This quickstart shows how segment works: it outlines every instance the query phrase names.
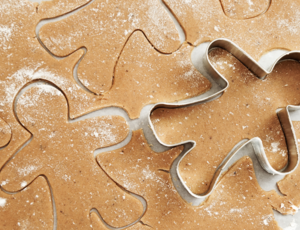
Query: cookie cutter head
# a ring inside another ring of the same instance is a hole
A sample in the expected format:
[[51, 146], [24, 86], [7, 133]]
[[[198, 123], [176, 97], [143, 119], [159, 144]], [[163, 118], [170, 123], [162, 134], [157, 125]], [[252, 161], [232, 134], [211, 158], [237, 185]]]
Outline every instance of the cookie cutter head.
[[171, 145], [162, 142], [156, 132], [153, 124], [151, 121], [151, 115], [153, 111], [159, 108], [176, 108], [185, 107], [197, 104], [202, 104], [213, 100], [221, 96], [229, 86], [229, 83], [226, 79], [213, 65], [209, 59], [209, 52], [215, 48], [221, 48], [226, 50], [234, 56], [259, 78], [263, 80], [272, 72], [277, 63], [286, 60], [293, 60], [300, 61], [300, 51], [287, 52], [272, 61], [270, 65], [264, 67], [256, 61], [236, 44], [228, 39], [222, 38], [213, 41], [207, 44], [206, 50], [202, 58], [204, 71], [221, 87], [221, 90], [206, 97], [189, 102], [177, 103], [160, 103], [156, 104], [152, 107], [148, 116], [148, 121], [152, 130], [154, 135], [160, 144], [169, 148], [187, 144], [191, 144], [192, 146], [179, 160], [176, 165], [176, 173], [180, 182], [188, 193], [193, 197], [203, 201], [211, 194], [218, 184], [222, 176], [236, 161], [234, 158], [240, 150], [250, 143], [251, 143], [256, 156], [262, 168], [267, 172], [274, 175], [280, 175], [284, 176], [290, 174], [299, 166], [300, 160], [299, 152], [296, 138], [290, 115], [291, 111], [300, 110], [300, 106], [294, 106], [290, 105], [277, 112], [286, 140], [288, 152], [288, 163], [283, 170], [276, 170], [272, 167], [267, 158], [262, 141], [259, 137], [256, 137], [243, 143], [235, 151], [231, 151], [217, 168], [214, 174], [213, 178], [207, 191], [201, 194], [196, 194], [191, 191], [184, 182], [179, 172], [179, 165], [182, 160], [195, 146], [196, 142], [192, 140], [185, 141], [177, 144]]

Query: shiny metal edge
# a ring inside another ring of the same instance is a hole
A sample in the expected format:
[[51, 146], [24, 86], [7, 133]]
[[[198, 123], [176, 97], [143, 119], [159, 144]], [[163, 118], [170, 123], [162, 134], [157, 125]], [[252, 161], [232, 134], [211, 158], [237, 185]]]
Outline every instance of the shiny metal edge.
[[204, 194], [196, 194], [191, 191], [184, 182], [179, 172], [179, 165], [182, 160], [195, 146], [196, 142], [192, 140], [182, 142], [172, 145], [167, 144], [161, 141], [157, 134], [151, 121], [151, 115], [154, 110], [160, 108], [177, 108], [189, 106], [210, 101], [220, 97], [229, 86], [229, 83], [226, 79], [213, 65], [209, 59], [209, 52], [215, 48], [221, 48], [227, 50], [241, 62], [260, 79], [265, 79], [273, 70], [277, 63], [286, 60], [293, 60], [300, 61], [300, 51], [293, 51], [285, 53], [278, 58], [270, 65], [264, 68], [248, 54], [236, 44], [228, 39], [220, 38], [209, 43], [203, 58], [204, 67], [209, 75], [223, 89], [211, 95], [201, 99], [197, 99], [191, 102], [185, 103], [156, 103], [150, 110], [148, 117], [148, 121], [151, 129], [155, 137], [161, 145], [171, 148], [181, 145], [190, 144], [193, 146], [181, 157], [176, 166], [176, 173], [180, 181], [180, 182], [190, 195], [196, 198], [204, 201], [215, 189], [222, 176], [236, 161], [232, 160], [237, 153], [248, 144], [251, 143], [253, 147], [256, 156], [262, 168], [267, 172], [274, 175], [287, 175], [293, 172], [299, 165], [300, 160], [298, 147], [296, 138], [289, 111], [300, 110], [300, 106], [294, 106], [290, 105], [278, 112], [277, 114], [281, 123], [286, 140], [288, 151], [289, 160], [287, 165], [284, 170], [275, 170], [268, 161], [261, 139], [258, 136], [247, 141], [236, 150], [229, 153], [218, 167], [214, 175], [209, 188]]

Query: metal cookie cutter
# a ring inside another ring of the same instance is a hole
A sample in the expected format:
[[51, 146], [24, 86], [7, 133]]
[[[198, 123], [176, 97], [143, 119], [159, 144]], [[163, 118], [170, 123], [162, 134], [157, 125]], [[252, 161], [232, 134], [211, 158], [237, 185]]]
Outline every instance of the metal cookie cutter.
[[300, 51], [287, 52], [273, 61], [273, 63], [266, 67], [266, 69], [252, 58], [242, 49], [230, 40], [221, 38], [222, 39], [217, 39], [208, 44], [205, 52], [202, 57], [204, 70], [222, 89], [215, 93], [204, 98], [185, 103], [160, 103], [156, 104], [152, 107], [148, 116], [148, 121], [155, 136], [159, 143], [167, 147], [174, 147], [186, 144], [191, 144], [192, 146], [181, 158], [176, 165], [176, 173], [181, 183], [188, 193], [197, 199], [204, 200], [211, 194], [222, 176], [229, 168], [234, 163], [233, 159], [239, 150], [249, 143], [251, 143], [255, 152], [255, 154], [262, 168], [269, 173], [275, 175], [287, 175], [293, 172], [298, 167], [300, 159], [296, 138], [290, 115], [290, 111], [300, 110], [300, 106], [292, 106], [290, 105], [283, 109], [277, 112], [286, 140], [289, 160], [287, 165], [283, 170], [279, 171], [275, 170], [270, 164], [265, 153], [261, 139], [258, 137], [253, 138], [245, 143], [236, 150], [228, 154], [221, 164], [217, 168], [212, 180], [209, 188], [205, 193], [198, 195], [193, 193], [186, 185], [180, 175], [178, 167], [183, 158], [195, 147], [196, 143], [195, 141], [191, 140], [183, 142], [173, 145], [169, 145], [161, 141], [158, 136], [151, 121], [150, 116], [155, 109], [162, 108], [178, 108], [206, 102], [213, 100], [221, 96], [228, 87], [229, 85], [228, 81], [217, 70], [210, 61], [208, 55], [211, 50], [215, 48], [222, 48], [228, 51], [240, 61], [257, 76], [261, 79], [263, 79], [272, 72], [276, 64], [281, 61], [293, 59], [294, 60], [300, 61]]

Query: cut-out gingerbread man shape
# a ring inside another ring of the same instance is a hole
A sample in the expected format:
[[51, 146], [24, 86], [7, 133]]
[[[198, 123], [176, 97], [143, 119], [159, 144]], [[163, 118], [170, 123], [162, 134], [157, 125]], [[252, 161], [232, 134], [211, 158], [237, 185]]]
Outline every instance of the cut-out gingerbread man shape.
[[[158, 53], [147, 43], [145, 38], [140, 39], [141, 35], [135, 35], [129, 38], [138, 43], [129, 42], [129, 46], [125, 49], [120, 62], [122, 65], [125, 61], [127, 66], [132, 67], [136, 67], [136, 60], [130, 53], [130, 48], [139, 55], [144, 51], [149, 52], [156, 57], [149, 60], [141, 59], [150, 65], [157, 65], [157, 69], [160, 73], [164, 73], [161, 78], [155, 79], [161, 81], [151, 87], [158, 93], [144, 91], [142, 96], [138, 95], [139, 100], [133, 108], [128, 100], [124, 105], [117, 100], [132, 97], [132, 86], [128, 83], [121, 86], [119, 91], [115, 86], [103, 101], [101, 97], [85, 91], [79, 86], [72, 75], [74, 66], [83, 54], [81, 50], [62, 60], [57, 60], [50, 56], [39, 43], [35, 35], [35, 26], [42, 18], [53, 16], [56, 11], [56, 6], [60, 5], [62, 1], [47, 1], [43, 2], [39, 5], [26, 0], [4, 1], [3, 4], [6, 7], [0, 8], [0, 13], [3, 17], [0, 32], [5, 36], [0, 36], [1, 41], [0, 69], [0, 116], [8, 123], [12, 130], [13, 135], [9, 144], [4, 151], [0, 150], [0, 166], [4, 164], [17, 150], [24, 143], [30, 138], [30, 134], [24, 130], [15, 118], [12, 105], [17, 94], [25, 85], [33, 81], [40, 79], [51, 82], [63, 91], [68, 100], [71, 120], [75, 118], [100, 108], [107, 107], [109, 103], [123, 107], [127, 110], [131, 118], [136, 117], [143, 105], [161, 100], [169, 102], [186, 98], [205, 91], [208, 83], [193, 66], [188, 57], [193, 48], [183, 45], [179, 51], [169, 56]], [[125, 67], [118, 65], [117, 76], [115, 76], [115, 84], [126, 82], [127, 77], [129, 82], [136, 78], [135, 72], [131, 71], [127, 73]], [[189, 77], [192, 77], [193, 81], [184, 81], [185, 93], [181, 87], [180, 92], [176, 92], [179, 88], [172, 83], [185, 74]], [[147, 78], [152, 78], [155, 71], [147, 65], [147, 70], [143, 72], [144, 81], [140, 81], [140, 88], [147, 88]], [[174, 86], [162, 93], [162, 87], [158, 87], [157, 84], [161, 85], [165, 84]], [[172, 67], [174, 71], [169, 70], [170, 62], [177, 62]], [[14, 12], [19, 17], [14, 17], [6, 12]], [[62, 12], [68, 6], [62, 6], [58, 12]], [[204, 84], [195, 86], [195, 82], [201, 84], [203, 80]], [[38, 7], [38, 14], [35, 8]], [[139, 71], [143, 70], [139, 66]], [[133, 87], [139, 87], [137, 84]], [[165, 82], [169, 80], [169, 84]]]
[[132, 119], [138, 118], [143, 107], [148, 104], [153, 104], [162, 101], [173, 102], [177, 100], [181, 100], [199, 95], [210, 89], [211, 84], [193, 65], [191, 59], [191, 54], [194, 48], [187, 44], [183, 44], [179, 50], [169, 55], [164, 55], [156, 51], [147, 40], [143, 34], [138, 31], [133, 34], [125, 46], [119, 59], [116, 68], [114, 83], [110, 91], [105, 93], [101, 102], [103, 107], [115, 106], [124, 108]]
[[40, 37], [45, 46], [53, 53], [58, 56], [65, 56], [82, 47], [86, 47], [87, 51], [86, 55], [80, 64], [78, 70], [78, 76], [83, 85], [95, 93], [100, 94], [109, 91], [113, 84], [114, 67], [120, 54], [128, 39], [135, 30], [142, 30], [153, 45], [162, 52], [166, 53], [170, 53], [175, 50], [180, 46], [180, 41], [178, 32], [171, 18], [159, 0], [128, 0], [124, 1], [114, 0], [109, 1], [99, 0], [95, 0], [93, 3], [77, 13], [57, 22], [47, 24], [40, 29]]
[[210, 53], [210, 58], [212, 62], [221, 74], [226, 77], [229, 83], [229, 87], [220, 98], [207, 103], [178, 109], [159, 109], [154, 111], [151, 118], [156, 132], [159, 137], [164, 143], [173, 144], [179, 143], [183, 141], [192, 140], [196, 141], [196, 146], [190, 153], [185, 156], [179, 165], [180, 176], [193, 193], [200, 194], [205, 192], [210, 184], [211, 180], [216, 169], [225, 157], [235, 145], [245, 138], [250, 138], [257, 137], [261, 138], [270, 164], [277, 170], [282, 169], [286, 164], [288, 159], [285, 138], [278, 118], [276, 112], [277, 108], [282, 108], [288, 105], [296, 105], [300, 104], [300, 84], [299, 77], [300, 66], [297, 62], [287, 61], [277, 64], [274, 71], [264, 80], [259, 79], [255, 76], [233, 56], [221, 49], [217, 49]]
[[0, 148], [3, 147], [8, 144], [11, 139], [11, 129], [7, 123], [2, 119], [0, 117]]
[[[70, 117], [73, 118], [80, 116], [95, 109], [95, 104], [99, 103], [98, 98], [94, 95], [83, 90], [76, 82], [73, 76], [73, 68], [83, 54], [83, 51], [79, 51], [69, 57], [62, 60], [56, 60], [42, 47], [36, 37], [35, 30], [36, 26], [40, 20], [49, 17], [53, 17], [67, 12], [76, 8], [87, 1], [79, 0], [62, 0], [44, 1], [40, 4], [31, 2], [27, 0], [16, 0], [12, 1], [2, 0], [0, 3], [0, 15], [1, 19], [0, 28], [0, 115], [10, 126], [12, 135], [11, 140], [5, 149], [0, 150], [0, 167], [13, 155], [22, 144], [29, 140], [30, 134], [19, 124], [14, 115], [13, 106], [14, 100], [19, 91], [27, 84], [33, 81], [42, 79], [51, 82], [64, 91], [69, 103]], [[60, 9], [56, 13], [57, 5]]]
[[225, 15], [221, 6], [220, 0], [163, 0], [176, 16], [186, 33], [186, 40], [194, 45], [197, 45], [208, 41], [212, 41], [218, 38], [226, 38], [231, 40], [244, 50], [253, 58], [257, 60], [266, 52], [273, 49], [279, 48], [291, 50], [300, 50], [300, 45], [298, 35], [300, 31], [299, 15], [300, 1], [272, 0], [270, 7], [267, 12], [257, 17], [251, 19], [241, 20], [229, 18]]
[[171, 165], [174, 159], [180, 154], [182, 147], [177, 147], [162, 153], [156, 153], [152, 151], [144, 137], [142, 130], [138, 130], [133, 132], [132, 140], [129, 144], [121, 149], [115, 151], [99, 154], [97, 159], [101, 166], [108, 174], [108, 175], [125, 188], [130, 190], [144, 197], [147, 202], [147, 211], [140, 221], [154, 229], [170, 229], [174, 230], [205, 229], [251, 229], [255, 230], [260, 229], [280, 229], [275, 220], [272, 209], [275, 209], [284, 214], [291, 213], [294, 211], [290, 204], [288, 199], [279, 195], [274, 191], [266, 192], [261, 189], [256, 179], [252, 161], [249, 157], [245, 157], [236, 162], [232, 167], [224, 176], [219, 183], [216, 189], [203, 205], [195, 207], [185, 202], [180, 196], [173, 185], [170, 174], [166, 172], [170, 170]]
[[56, 207], [58, 229], [72, 229], [79, 225], [81, 229], [90, 229], [90, 210], [94, 208], [98, 210], [105, 222], [112, 226], [117, 227], [125, 226], [137, 220], [143, 214], [143, 206], [138, 200], [124, 191], [113, 182], [98, 165], [93, 154], [96, 149], [113, 145], [122, 141], [128, 134], [128, 127], [125, 120], [121, 117], [115, 116], [98, 117], [72, 123], [68, 123], [68, 109], [64, 95], [58, 90], [51, 86], [39, 85], [31, 88], [22, 95], [18, 101], [17, 114], [20, 121], [33, 135], [32, 141], [19, 152], [3, 169], [0, 174], [0, 180], [5, 182], [3, 188], [8, 191], [19, 191], [41, 174], [46, 176], [52, 188]]
[[[49, 230], [53, 229], [54, 220], [53, 215], [53, 210], [50, 191], [49, 187], [46, 180], [42, 177], [38, 177], [35, 181], [26, 188], [20, 192], [16, 194], [11, 195], [7, 194], [0, 190], [0, 230], [25, 229], [30, 229], [35, 230], [42, 229]], [[3, 186], [6, 182], [2, 183]], [[22, 172], [26, 174], [26, 171]]]
[[262, 14], [266, 12], [270, 6], [271, 0], [220, 0], [225, 15], [231, 18], [238, 19], [246, 19], [253, 18]]

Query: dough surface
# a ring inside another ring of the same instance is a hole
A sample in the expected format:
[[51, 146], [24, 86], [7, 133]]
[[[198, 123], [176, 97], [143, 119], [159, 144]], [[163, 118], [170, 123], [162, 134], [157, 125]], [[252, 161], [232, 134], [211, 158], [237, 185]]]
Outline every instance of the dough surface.
[[86, 47], [87, 52], [80, 64], [78, 70], [78, 76], [83, 85], [96, 94], [101, 94], [110, 90], [113, 83], [114, 68], [121, 52], [127, 41], [133, 32], [137, 30], [143, 31], [151, 43], [159, 50], [164, 53], [170, 53], [177, 49], [180, 45], [179, 35], [174, 23], [162, 5], [159, 0], [128, 0], [124, 1], [116, 0], [105, 1], [101, 0], [95, 0], [94, 2], [82, 10], [60, 21], [47, 24], [41, 28], [40, 33], [41, 40], [48, 49], [57, 56], [65, 56], [73, 52], [81, 47]]
[[[44, 1], [39, 5], [25, 0], [13, 0], [7, 1], [1, 0], [0, 15], [3, 20], [1, 21], [0, 32], [4, 36], [0, 37], [1, 59], [0, 66], [1, 70], [0, 77], [0, 117], [4, 119], [12, 129], [12, 137], [10, 143], [4, 150], [0, 150], [0, 166], [4, 164], [17, 150], [19, 147], [29, 140], [30, 134], [19, 124], [15, 118], [12, 105], [15, 98], [19, 91], [26, 85], [33, 81], [42, 80], [52, 83], [63, 91], [67, 98], [69, 106], [70, 118], [73, 119], [103, 107], [108, 107], [107, 102], [103, 101], [101, 96], [97, 96], [81, 88], [75, 80], [73, 74], [73, 70], [75, 65], [83, 55], [82, 49], [76, 52], [64, 59], [58, 60], [51, 57], [40, 44], [36, 37], [35, 30], [39, 21], [48, 17], [58, 16], [78, 7], [88, 1], [80, 0], [68, 1], [69, 4], [64, 5], [62, 0]], [[147, 95], [142, 97], [138, 104], [136, 104], [134, 109], [130, 107], [132, 102], [127, 101], [127, 108], [130, 116], [135, 117], [145, 103], [158, 101], [158, 99], [162, 100], [163, 94], [149, 94], [146, 91]], [[110, 102], [124, 98], [131, 97], [130, 93], [131, 85], [125, 83], [120, 90], [114, 91], [114, 98]], [[201, 93], [207, 85], [207, 81], [197, 73], [189, 62], [189, 68], [200, 82], [204, 81], [204, 85], [192, 91], [192, 93]], [[173, 81], [175, 75], [162, 67], [161, 71], [170, 75], [161, 77]], [[166, 15], [167, 24], [172, 23], [163, 8], [159, 8], [162, 15]], [[187, 97], [191, 87], [187, 87], [179, 99]], [[168, 99], [172, 101], [176, 100], [180, 97], [174, 95], [168, 95]], [[154, 72], [149, 70], [146, 74], [145, 78], [149, 78], [153, 77]], [[177, 74], [181, 73], [187, 70], [185, 66], [181, 68], [177, 67]], [[118, 71], [118, 76], [131, 77], [126, 74]], [[151, 46], [145, 43], [145, 37], [140, 42], [147, 47]], [[187, 57], [191, 49], [189, 46], [185, 48], [189, 50], [185, 53]], [[172, 35], [174, 29], [173, 26], [168, 26]], [[162, 55], [160, 60], [169, 59]], [[122, 107], [126, 105], [114, 102]], [[156, 61], [149, 60], [150, 65]], [[112, 91], [108, 96], [112, 98]], [[159, 52], [155, 53], [158, 59]], [[67, 37], [71, 35], [64, 32]], [[154, 55], [154, 50], [149, 50]], [[172, 81], [165, 84], [171, 85]], [[162, 82], [168, 81], [163, 79]]]
[[[0, 0], [0, 69], [0, 115], [4, 120], [0, 119], [0, 147], [7, 146], [0, 150], [0, 186], [10, 191], [21, 191], [16, 194], [9, 195], [0, 190], [0, 229], [53, 229], [53, 210], [49, 187], [43, 175], [47, 177], [52, 187], [57, 211], [58, 229], [73, 229], [74, 223], [82, 229], [107, 229], [95, 213], [90, 213], [91, 208], [97, 209], [106, 222], [115, 227], [125, 226], [137, 220], [143, 212], [143, 208], [140, 202], [116, 184], [144, 197], [148, 203], [148, 209], [141, 221], [126, 230], [163, 229], [235, 229], [239, 227], [249, 229], [280, 229], [273, 216], [272, 208], [284, 214], [291, 214], [300, 205], [299, 188], [300, 173], [299, 169], [277, 184], [286, 197], [281, 197], [273, 191], [265, 192], [258, 185], [250, 158], [244, 157], [235, 164], [224, 177], [211, 197], [201, 207], [192, 207], [179, 197], [168, 172], [173, 161], [183, 149], [178, 147], [159, 154], [152, 152], [141, 131], [134, 131], [132, 141], [123, 149], [98, 155], [101, 168], [93, 157], [94, 150], [121, 142], [129, 134], [125, 120], [117, 116], [96, 118], [68, 123], [68, 118], [73, 119], [103, 107], [116, 106], [126, 109], [131, 118], [137, 118], [144, 105], [162, 101], [171, 102], [199, 95], [209, 89], [210, 84], [193, 66], [190, 58], [193, 47], [185, 43], [181, 47], [177, 31], [172, 21], [158, 0], [136, 1], [111, 1], [103, 7], [104, 0], [95, 0], [93, 4], [58, 22], [47, 24], [41, 31], [41, 39], [51, 51], [60, 56], [71, 55], [62, 60], [54, 59], [38, 42], [35, 32], [37, 23], [44, 19], [63, 15], [86, 4], [92, 0], [60, 0], [44, 1], [39, 4], [24, 0]], [[274, 72], [264, 81], [257, 79], [235, 59], [224, 51], [215, 50], [210, 55], [219, 71], [224, 73], [230, 83], [230, 87], [220, 99], [203, 105], [173, 110], [159, 109], [153, 114], [152, 119], [162, 140], [171, 143], [192, 139], [197, 141], [197, 146], [184, 160], [180, 167], [184, 179], [195, 193], [206, 190], [216, 166], [240, 139], [259, 135], [263, 140], [271, 164], [278, 170], [287, 163], [287, 153], [284, 137], [275, 112], [277, 108], [292, 104], [299, 104], [298, 63], [289, 61], [278, 64]], [[267, 12], [262, 14], [267, 6], [266, 0], [234, 1], [234, 5], [230, 5], [230, 0], [221, 0], [223, 8], [218, 0], [207, 1], [193, 0], [166, 0], [182, 24], [189, 40], [194, 45], [223, 36], [234, 41], [257, 60], [266, 51], [275, 48], [300, 49], [298, 11], [300, 3], [293, 1], [275, 0]], [[51, 86], [41, 86], [30, 88], [19, 100], [17, 111], [22, 125], [17, 121], [13, 109], [13, 102], [19, 91], [26, 85], [38, 80], [44, 80], [58, 87], [60, 91]], [[87, 48], [87, 52], [79, 66], [79, 79], [84, 86], [100, 96], [96, 96], [80, 87], [73, 77], [74, 66], [84, 54], [83, 50], [76, 51], [83, 46]], [[5, 163], [33, 134], [33, 140], [23, 149], [1, 170]], [[299, 137], [300, 125], [295, 122]], [[249, 2], [254, 4], [252, 8], [246, 7]]]
[[300, 50], [300, 41], [298, 37], [300, 30], [300, 17], [299, 15], [300, 1], [273, 0], [270, 7], [266, 13], [251, 19], [241, 20], [230, 18], [225, 15], [219, 0], [163, 0], [168, 6], [174, 14], [183, 28], [186, 34], [186, 40], [194, 45], [197, 45], [208, 41], [212, 41], [219, 38], [227, 38], [234, 42], [243, 49], [253, 58], [257, 60], [265, 53], [270, 50], [277, 48], [291, 50]]
[[[53, 229], [53, 210], [50, 191], [48, 185], [44, 177], [39, 177], [25, 189], [19, 193], [12, 195], [7, 194], [0, 190], [0, 229], [3, 230], [25, 229], [38, 230], [42, 229], [47, 230]], [[26, 173], [25, 170], [20, 173]], [[2, 183], [2, 185], [7, 182]]]
[[[54, 59], [40, 44], [36, 37], [35, 30], [39, 21], [45, 18], [59, 15], [78, 7], [86, 1], [80, 0], [68, 1], [68, 3], [74, 2], [74, 4], [62, 4], [66, 0], [43, 1], [40, 5], [26, 0], [0, 0], [0, 16], [1, 20], [0, 31], [0, 97], [0, 117], [4, 119], [10, 127], [12, 135], [11, 140], [6, 148], [0, 150], [0, 167], [30, 138], [30, 134], [19, 124], [14, 115], [13, 106], [14, 100], [19, 91], [26, 85], [37, 80], [44, 80], [52, 83], [61, 89], [65, 94], [68, 100], [70, 115], [71, 119], [85, 114], [91, 111], [95, 110], [95, 105], [99, 104], [99, 98], [94, 95], [83, 90], [76, 82], [73, 76], [73, 68], [83, 54], [81, 50], [62, 60]], [[57, 5], [59, 5], [60, 10], [56, 13]], [[39, 9], [37, 13], [37, 6]]]
[[131, 119], [138, 118], [143, 107], [148, 104], [152, 104], [163, 101], [166, 102], [172, 102], [196, 96], [205, 92], [211, 87], [211, 83], [193, 66], [191, 59], [191, 54], [194, 48], [184, 43], [179, 50], [172, 54], [168, 55], [164, 55], [156, 51], [141, 32], [135, 32], [130, 38], [123, 51], [117, 64], [115, 74], [114, 83], [110, 91], [105, 94], [102, 101], [104, 107], [117, 106], [125, 109], [128, 113]]
[[49, 1], [42, 1], [37, 7], [37, 13], [41, 15], [42, 18], [51, 18], [66, 14], [92, 1], [93, 0], [53, 0]]
[[236, 19], [247, 19], [256, 17], [264, 13], [268, 10], [270, 3], [271, 5], [271, 0], [220, 0], [221, 4], [221, 5], [226, 16]]
[[20, 121], [33, 135], [31, 142], [20, 151], [3, 169], [0, 174], [0, 183], [7, 181], [3, 186], [5, 190], [15, 192], [22, 189], [40, 175], [47, 177], [52, 188], [57, 212], [57, 229], [73, 229], [74, 225], [84, 229], [90, 229], [90, 210], [94, 208], [98, 210], [105, 222], [114, 227], [125, 226], [134, 222], [143, 214], [143, 207], [141, 202], [115, 184], [98, 165], [93, 154], [96, 149], [114, 145], [124, 140], [128, 134], [128, 126], [124, 118], [117, 116], [109, 116], [97, 117], [69, 123], [68, 118], [68, 109], [65, 96], [53, 86], [39, 85], [30, 88], [17, 100], [17, 115]]
[[264, 80], [260, 80], [255, 76], [233, 56], [225, 51], [220, 49], [215, 49], [210, 54], [210, 59], [219, 72], [229, 81], [229, 87], [220, 98], [207, 103], [183, 108], [173, 109], [160, 108], [154, 111], [151, 117], [156, 132], [159, 137], [164, 143], [173, 144], [179, 143], [183, 141], [192, 140], [196, 141], [196, 146], [182, 161], [179, 167], [180, 175], [192, 192], [200, 194], [207, 190], [216, 168], [235, 145], [245, 138], [261, 137], [265, 150], [270, 163], [277, 171], [286, 165], [288, 159], [285, 138], [278, 118], [276, 112], [277, 108], [282, 108], [288, 105], [296, 105], [300, 104], [299, 90], [300, 88], [299, 77], [300, 67], [299, 63], [292, 61], [287, 61], [279, 63], [271, 74]]
[[180, 196], [174, 187], [169, 173], [165, 172], [169, 170], [174, 159], [179, 155], [182, 150], [181, 146], [162, 153], [156, 153], [151, 150], [143, 134], [143, 130], [133, 131], [132, 139], [128, 145], [115, 151], [98, 154], [97, 159], [103, 169], [118, 183], [125, 188], [145, 198], [147, 202], [147, 213], [142, 217], [141, 221], [154, 229], [172, 229], [176, 230], [193, 229], [259, 229], [280, 229], [274, 218], [272, 208], [273, 208], [284, 214], [292, 213], [293, 209], [289, 203], [287, 198], [280, 196], [274, 191], [266, 192], [261, 189], [256, 179], [252, 162], [250, 158], [246, 156], [235, 163], [229, 171], [224, 176], [219, 183], [218, 187], [202, 206], [195, 207], [185, 202]]

